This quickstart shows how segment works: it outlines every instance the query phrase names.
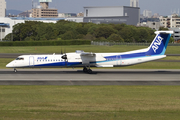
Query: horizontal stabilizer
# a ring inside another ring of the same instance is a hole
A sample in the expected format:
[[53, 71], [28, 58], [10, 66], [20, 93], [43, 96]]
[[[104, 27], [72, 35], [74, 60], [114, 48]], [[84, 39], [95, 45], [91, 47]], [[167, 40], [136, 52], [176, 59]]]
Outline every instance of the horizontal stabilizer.
[[172, 31], [156, 31], [155, 34], [174, 34], [174, 32]]

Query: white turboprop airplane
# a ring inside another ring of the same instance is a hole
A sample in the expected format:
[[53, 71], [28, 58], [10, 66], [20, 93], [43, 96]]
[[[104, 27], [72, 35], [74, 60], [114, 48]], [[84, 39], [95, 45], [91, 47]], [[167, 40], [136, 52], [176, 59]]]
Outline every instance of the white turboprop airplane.
[[92, 53], [81, 51], [77, 51], [73, 53], [62, 54], [44, 55], [24, 55], [20, 56], [5, 66], [8, 68], [14, 68], [14, 72], [17, 72], [16, 68], [53, 68], [58, 67], [56, 68], [69, 67], [84, 67], [83, 71], [90, 74], [93, 72], [90, 68], [91, 67], [114, 67], [127, 66], [146, 62], [160, 59], [166, 57], [165, 52], [171, 36], [172, 33], [173, 35], [173, 31], [157, 31], [155, 32], [156, 36], [151, 44], [148, 48], [128, 52], [118, 53]]

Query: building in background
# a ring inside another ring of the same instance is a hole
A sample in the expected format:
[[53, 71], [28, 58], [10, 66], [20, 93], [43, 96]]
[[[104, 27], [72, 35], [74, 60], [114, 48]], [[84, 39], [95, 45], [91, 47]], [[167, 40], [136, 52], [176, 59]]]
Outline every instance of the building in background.
[[180, 16], [177, 14], [172, 14], [174, 15], [166, 16], [162, 16], [159, 18], [162, 26], [165, 28], [169, 28], [167, 29], [172, 30], [174, 31], [174, 34], [172, 36], [174, 39], [176, 43], [180, 43]]
[[174, 34], [172, 35], [173, 39], [174, 37], [175, 43], [180, 43], [180, 28], [171, 28], [169, 29], [174, 31]]
[[58, 17], [64, 17], [62, 18], [71, 17], [77, 17], [77, 14], [75, 13], [60, 13], [59, 12]]
[[164, 16], [166, 17], [162, 16], [159, 18], [161, 23], [162, 24], [164, 28], [180, 28], [180, 16], [178, 14], [174, 14], [170, 16]]
[[0, 0], [0, 17], [5, 17], [6, 15], [6, 1], [4, 0]]
[[104, 23], [105, 24], [113, 23], [114, 24], [119, 24], [124, 23], [128, 25], [138, 25], [136, 24], [140, 22], [140, 8], [138, 7], [121, 6], [120, 6], [110, 6], [106, 7], [84, 7], [84, 18], [83, 22], [90, 22], [98, 24]]
[[148, 27], [154, 30], [158, 31], [160, 27], [162, 27], [160, 23], [161, 22], [156, 22], [148, 21], [146, 22], [138, 23], [137, 27], [138, 26]]
[[130, 7], [139, 7], [139, 0], [130, 0]]
[[56, 9], [49, 8], [49, 2], [52, 2], [52, 0], [39, 0], [40, 4], [41, 5], [37, 7], [32, 9], [32, 17], [35, 18], [53, 18], [58, 17], [58, 10]]
[[152, 11], [146, 10], [143, 11], [143, 16], [149, 18], [153, 17], [152, 16]]
[[83, 17], [84, 15], [84, 13], [82, 12], [78, 13], [77, 12], [77, 17]]
[[27, 11], [21, 13], [16, 16], [20, 17], [31, 17], [31, 10], [27, 10]]
[[154, 18], [159, 18], [161, 16], [157, 13], [153, 13], [155, 14], [151, 17]]

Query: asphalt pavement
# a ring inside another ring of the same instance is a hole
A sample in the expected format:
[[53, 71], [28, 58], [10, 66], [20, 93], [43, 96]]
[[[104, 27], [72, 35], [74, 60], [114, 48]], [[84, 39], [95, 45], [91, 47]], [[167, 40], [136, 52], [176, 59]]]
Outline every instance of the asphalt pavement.
[[117, 69], [93, 69], [93, 74], [89, 74], [85, 73], [80, 69], [18, 69], [18, 72], [16, 73], [13, 72], [13, 69], [1, 69], [0, 72], [0, 85], [180, 85], [180, 70], [143, 70], [145, 69], [139, 70], [133, 70], [127, 69], [129, 70]]

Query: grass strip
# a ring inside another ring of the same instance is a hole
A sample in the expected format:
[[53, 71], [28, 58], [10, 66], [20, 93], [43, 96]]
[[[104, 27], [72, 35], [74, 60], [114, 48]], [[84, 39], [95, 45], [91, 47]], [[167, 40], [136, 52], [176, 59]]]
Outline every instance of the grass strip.
[[[86, 45], [73, 45], [69, 46], [35, 46], [17, 47], [0, 47], [0, 53], [31, 53], [29, 54], [38, 53], [61, 53], [61, 50], [65, 52], [75, 52], [77, 50], [84, 50], [86, 52], [102, 53], [111, 52], [125, 52], [140, 49], [147, 48], [144, 46], [129, 46], [125, 45], [113, 46], [104, 46]], [[180, 54], [180, 46], [168, 46], [167, 49], [166, 54]]]
[[9, 120], [28, 119], [56, 119], [85, 120], [95, 120], [93, 119], [100, 120], [118, 119], [126, 120], [124, 119], [137, 120], [167, 120], [171, 119], [176, 120], [180, 119], [179, 113], [180, 111], [180, 100], [179, 96], [180, 92], [180, 86], [0, 86], [1, 91], [0, 92], [0, 118]]

